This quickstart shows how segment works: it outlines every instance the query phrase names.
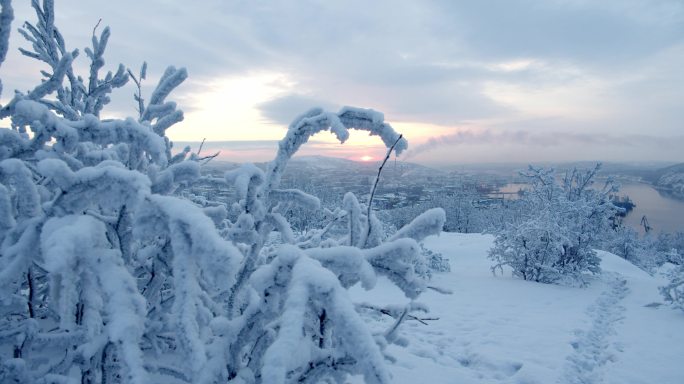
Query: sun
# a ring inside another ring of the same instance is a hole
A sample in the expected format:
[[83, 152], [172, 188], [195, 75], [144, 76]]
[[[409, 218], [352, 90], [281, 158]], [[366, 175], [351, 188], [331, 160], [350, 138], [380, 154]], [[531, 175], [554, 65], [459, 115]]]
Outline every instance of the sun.
[[368, 155], [363, 155], [365, 156], [360, 157], [360, 160], [364, 162], [367, 162], [373, 160], [373, 157], [372, 157]]

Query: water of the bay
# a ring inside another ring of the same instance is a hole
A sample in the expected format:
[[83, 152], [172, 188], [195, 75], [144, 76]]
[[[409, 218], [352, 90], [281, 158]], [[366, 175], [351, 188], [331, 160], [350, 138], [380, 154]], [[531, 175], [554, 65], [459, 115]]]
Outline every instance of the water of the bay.
[[642, 217], [646, 216], [648, 223], [655, 232], [669, 232], [684, 231], [684, 200], [675, 198], [657, 190], [648, 184], [642, 183], [626, 183], [622, 182], [620, 189], [620, 194], [628, 196], [637, 206], [626, 216], [624, 223], [643, 232], [643, 228], [641, 224]]

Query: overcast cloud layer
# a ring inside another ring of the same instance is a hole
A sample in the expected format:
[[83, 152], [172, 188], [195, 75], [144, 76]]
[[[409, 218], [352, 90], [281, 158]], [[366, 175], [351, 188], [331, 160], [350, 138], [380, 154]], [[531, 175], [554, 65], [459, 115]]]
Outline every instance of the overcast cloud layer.
[[[186, 122], [170, 134], [181, 140], [202, 140], [186, 133], [193, 130], [209, 140], [252, 139], [277, 140], [290, 120], [308, 108], [318, 105], [332, 109], [349, 104], [381, 110], [389, 122], [396, 122], [411, 132], [412, 160], [426, 162], [452, 160], [456, 162], [561, 160], [574, 157], [578, 160], [651, 160], [684, 161], [681, 148], [684, 124], [684, 3], [680, 0], [425, 1], [421, 2], [375, 1], [160, 1], [57, 0], [58, 24], [72, 48], [84, 48], [98, 19], [112, 28], [108, 67], [114, 68], [119, 61], [136, 69], [144, 59], [149, 62], [152, 81], [169, 64], [187, 67], [191, 77], [175, 96], [187, 114]], [[12, 88], [26, 89], [38, 80], [37, 66], [13, 51], [1, 71], [6, 96]], [[222, 98], [219, 84], [234, 84], [240, 78], [259, 79], [252, 98]], [[132, 88], [117, 95], [114, 109], [133, 115]], [[27, 5], [15, 1], [17, 20], [34, 19]], [[222, 118], [244, 114], [245, 105], [254, 110], [249, 123]], [[26, 45], [13, 31], [12, 48]], [[541, 145], [555, 148], [533, 152]], [[463, 147], [474, 143], [481, 151]]]

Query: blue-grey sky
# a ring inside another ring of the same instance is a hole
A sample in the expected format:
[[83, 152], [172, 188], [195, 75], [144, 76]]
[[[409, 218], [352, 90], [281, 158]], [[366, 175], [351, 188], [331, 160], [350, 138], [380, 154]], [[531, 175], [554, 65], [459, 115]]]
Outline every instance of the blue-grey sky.
[[[174, 96], [186, 113], [186, 121], [169, 131], [172, 139], [183, 141], [215, 140], [219, 141], [248, 140], [252, 146], [263, 139], [265, 151], [244, 151], [229, 160], [264, 160], [293, 117], [315, 105], [334, 110], [345, 104], [384, 111], [386, 119], [408, 137], [411, 149], [406, 158], [418, 162], [522, 162], [582, 160], [629, 161], [684, 161], [684, 4], [683, 0], [409, 1], [204, 1], [56, 0], [57, 22], [70, 48], [86, 47], [98, 18], [112, 29], [107, 66], [113, 69], [120, 62], [135, 69], [146, 59], [150, 72], [146, 93], [167, 64], [187, 67], [191, 77]], [[39, 65], [19, 56], [15, 48], [28, 45], [13, 30], [9, 57], [0, 71], [7, 98], [12, 88], [27, 89], [39, 80]], [[351, 138], [345, 157], [383, 156], [378, 140], [358, 135]], [[116, 93], [110, 114], [135, 114], [132, 86]], [[14, 1], [17, 20], [35, 20], [27, 1]], [[316, 137], [321, 154], [341, 153], [329, 136]]]

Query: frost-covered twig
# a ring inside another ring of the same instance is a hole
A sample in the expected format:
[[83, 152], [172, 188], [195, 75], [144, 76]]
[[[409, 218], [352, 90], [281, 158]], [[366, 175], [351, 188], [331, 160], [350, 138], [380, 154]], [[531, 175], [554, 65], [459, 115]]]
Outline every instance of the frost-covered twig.
[[134, 99], [138, 104], [137, 108], [139, 117], [139, 121], [142, 121], [142, 118], [145, 108], [144, 100], [142, 96], [142, 81], [146, 78], [147, 64], [146, 62], [143, 62], [138, 77], [135, 76], [130, 68], [126, 69], [129, 76], [133, 81], [137, 88], [136, 92], [134, 95]]
[[430, 289], [442, 294], [449, 295], [453, 294], [453, 291], [449, 289], [437, 286], [429, 285], [425, 287], [428, 289]]
[[206, 140], [206, 138], [203, 138], [202, 141], [199, 146], [198, 150], [196, 154], [198, 156], [200, 155], [204, 144]]
[[[9, 48], [9, 40], [11, 28], [11, 24], [13, 20], [14, 16], [13, 9], [11, 5], [11, 0], [0, 0], [0, 8], [1, 6], [0, 15], [0, 67], [4, 61]], [[0, 81], [0, 95], [2, 92], [2, 85]]]
[[166, 129], [183, 120], [183, 112], [180, 110], [176, 110], [176, 104], [172, 102], [166, 102], [165, 100], [172, 91], [185, 81], [188, 75], [186, 68], [176, 68], [170, 65], [164, 72], [157, 86], [150, 96], [150, 100], [140, 119], [142, 121], [150, 122], [154, 132], [161, 136], [165, 134]]
[[[121, 87], [127, 82], [128, 76], [123, 65], [119, 65], [116, 73], [108, 72], [103, 79], [99, 77], [99, 71], [104, 65], [104, 54], [110, 34], [109, 28], [105, 28], [99, 38], [93, 34], [91, 41], [93, 46], [85, 49], [86, 54], [90, 61], [88, 83], [74, 73], [72, 62], [78, 55], [78, 50], [68, 51], [61, 33], [54, 23], [54, 0], [43, 0], [42, 7], [38, 0], [31, 3], [38, 18], [36, 25], [26, 22], [18, 31], [31, 45], [31, 50], [20, 48], [20, 52], [24, 55], [44, 62], [52, 68], [52, 74], [43, 71], [43, 74], [48, 79], [29, 94], [29, 98], [40, 101], [66, 118], [72, 120], [78, 120], [88, 113], [98, 116], [103, 107], [110, 102], [109, 95], [113, 89]], [[41, 100], [44, 96], [56, 92], [57, 100]], [[65, 77], [68, 81], [68, 86], [62, 85]]]
[[[397, 312], [395, 308], [381, 307], [366, 303], [360, 303], [356, 305], [357, 307], [374, 311], [391, 317], [397, 320]], [[420, 317], [407, 313], [406, 316], [407, 319], [417, 321], [424, 325], [429, 325], [428, 321], [437, 321], [441, 319], [438, 317]], [[403, 310], [400, 312], [403, 313]]]

